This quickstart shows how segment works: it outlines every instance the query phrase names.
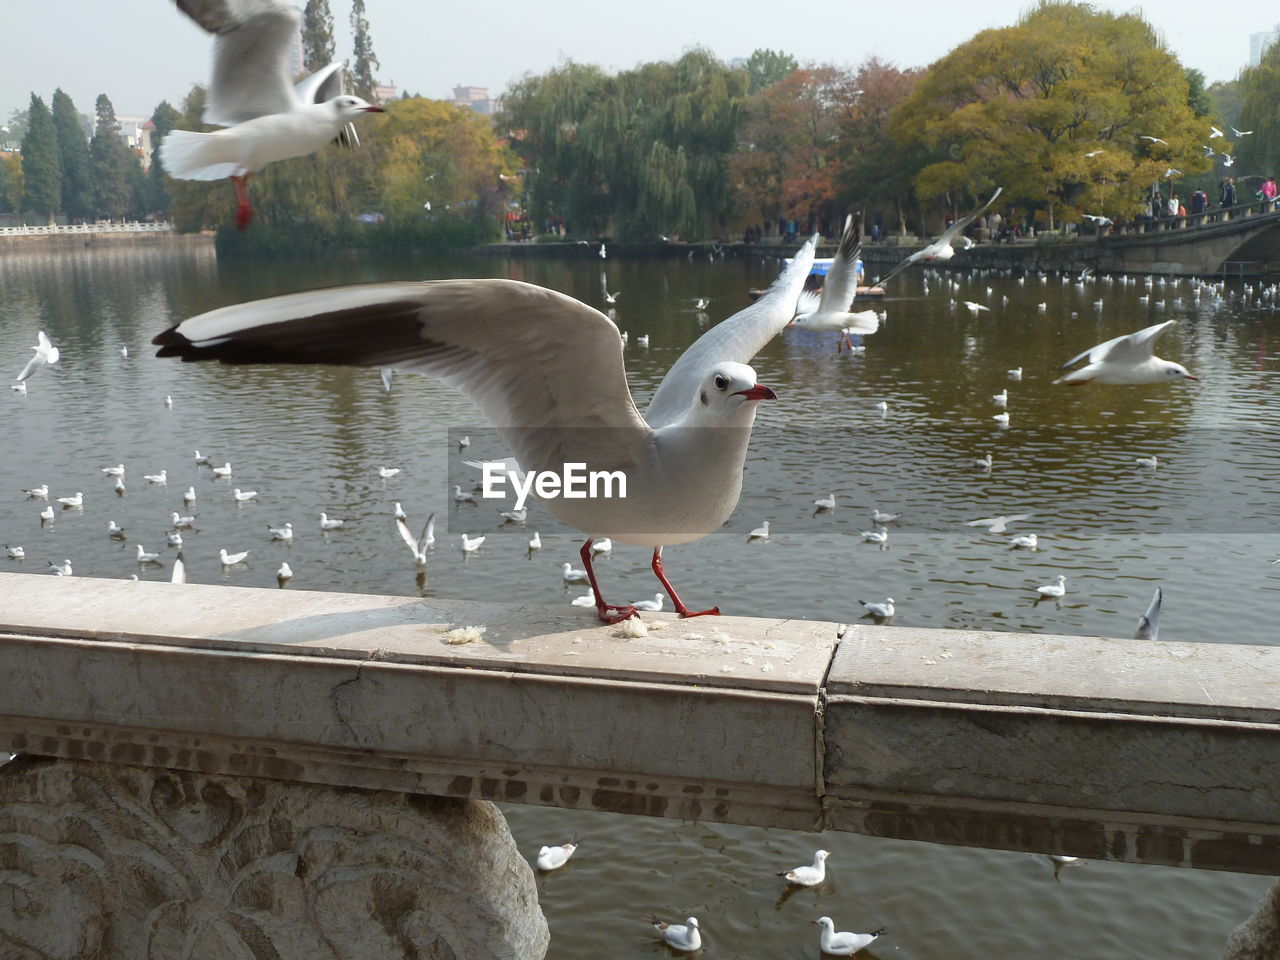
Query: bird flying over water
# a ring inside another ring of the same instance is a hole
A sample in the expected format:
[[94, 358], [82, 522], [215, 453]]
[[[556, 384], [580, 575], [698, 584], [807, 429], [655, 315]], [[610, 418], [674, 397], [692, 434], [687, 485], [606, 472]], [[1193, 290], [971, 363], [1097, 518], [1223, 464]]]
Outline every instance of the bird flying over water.
[[16, 378], [19, 383], [23, 382], [44, 366], [56, 364], [60, 357], [60, 350], [52, 344], [47, 336], [43, 331], [38, 331], [37, 346], [32, 348], [35, 352]]
[[921, 250], [909, 256], [880, 281], [879, 285], [883, 287], [888, 281], [914, 263], [921, 262], [949, 261], [954, 255], [953, 245], [972, 221], [989, 207], [1002, 194], [1002, 187], [998, 187], [986, 203], [958, 220], [934, 241]]
[[209, 133], [174, 130], [162, 140], [157, 151], [162, 168], [172, 178], [192, 180], [231, 179], [238, 195], [237, 226], [245, 230], [253, 214], [246, 187], [248, 177], [272, 162], [313, 153], [332, 140], [353, 147], [359, 144], [351, 121], [365, 113], [382, 112], [382, 108], [342, 92], [342, 63], [334, 62], [295, 85], [291, 73], [291, 47], [299, 30], [300, 12], [281, 0], [177, 0], [179, 8], [203, 29], [215, 35], [213, 71], [203, 116], [203, 122], [227, 128]]
[[1142, 329], [1134, 333], [1117, 337], [1090, 348], [1062, 365], [1063, 370], [1086, 358], [1090, 361], [1083, 367], [1054, 380], [1055, 384], [1079, 385], [1091, 382], [1120, 385], [1134, 385], [1167, 382], [1180, 379], [1199, 379], [1180, 364], [1154, 357], [1154, 342], [1177, 322], [1171, 320]]
[[861, 249], [861, 214], [847, 216], [836, 255], [829, 269], [820, 294], [807, 288], [799, 295], [793, 324], [815, 331], [834, 331], [839, 333], [838, 349], [847, 342], [852, 347], [851, 333], [874, 334], [879, 326], [879, 317], [874, 311], [848, 312], [857, 294], [857, 264]]

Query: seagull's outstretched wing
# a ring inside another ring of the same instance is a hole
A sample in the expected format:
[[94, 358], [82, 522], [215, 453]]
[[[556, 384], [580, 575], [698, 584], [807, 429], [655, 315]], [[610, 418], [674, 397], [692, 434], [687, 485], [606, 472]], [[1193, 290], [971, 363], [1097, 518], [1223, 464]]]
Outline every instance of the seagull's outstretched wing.
[[820, 313], [847, 313], [856, 297], [857, 289], [857, 263], [861, 250], [862, 233], [861, 226], [861, 214], [847, 216], [837, 251], [827, 275], [823, 288]]
[[975, 218], [984, 212], [1002, 193], [1002, 187], [998, 187], [987, 202], [965, 216], [959, 219], [938, 238], [937, 243], [953, 243], [957, 236], [961, 234]]
[[1134, 639], [1154, 641], [1158, 639], [1159, 620], [1162, 603], [1162, 588], [1157, 588], [1149, 605], [1144, 615], [1140, 618]]
[[[341, 61], [335, 61], [298, 82], [294, 88], [294, 95], [299, 102], [305, 104], [316, 104], [328, 101], [344, 94], [345, 90], [342, 65]], [[361, 144], [354, 124], [348, 123], [343, 126], [334, 142], [344, 147], [355, 148]]]
[[177, 356], [186, 361], [217, 360], [227, 364], [287, 363], [385, 367], [428, 373], [463, 391], [504, 435], [521, 464], [528, 470], [562, 469], [565, 462], [617, 463], [640, 457], [652, 433], [634, 405], [626, 382], [619, 329], [604, 314], [564, 294], [518, 281], [487, 279], [356, 285], [287, 295], [220, 308], [182, 322], [153, 338], [160, 357]]
[[1087, 357], [1090, 363], [1109, 361], [1124, 363], [1139, 363], [1152, 357], [1154, 349], [1154, 342], [1177, 321], [1170, 320], [1143, 329], [1134, 333], [1114, 338], [1090, 348], [1063, 364], [1061, 369], [1065, 369]]
[[176, 0], [178, 7], [204, 29], [215, 35], [213, 70], [203, 117], [205, 123], [229, 126], [261, 116], [288, 111], [296, 102], [289, 62], [289, 51], [298, 29], [300, 13], [280, 0]]
[[647, 408], [646, 419], [655, 428], [677, 422], [690, 407], [702, 378], [715, 363], [734, 362], [746, 364], [794, 318], [797, 300], [812, 266], [817, 240], [816, 235], [807, 241], [779, 277], [756, 302], [708, 330], [684, 352], [664, 377]]
[[38, 350], [37, 350], [16, 377], [16, 382], [22, 382], [26, 380], [40, 368], [46, 364], [45, 356]]

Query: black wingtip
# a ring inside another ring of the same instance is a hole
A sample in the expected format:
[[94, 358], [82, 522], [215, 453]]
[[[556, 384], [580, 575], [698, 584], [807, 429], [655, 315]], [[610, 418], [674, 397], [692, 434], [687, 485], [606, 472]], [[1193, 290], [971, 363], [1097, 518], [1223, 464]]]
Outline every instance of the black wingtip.
[[195, 346], [186, 336], [178, 332], [178, 324], [170, 327], [153, 337], [151, 343], [160, 347], [156, 354], [158, 358], [178, 357], [184, 360], [194, 360], [199, 359]]

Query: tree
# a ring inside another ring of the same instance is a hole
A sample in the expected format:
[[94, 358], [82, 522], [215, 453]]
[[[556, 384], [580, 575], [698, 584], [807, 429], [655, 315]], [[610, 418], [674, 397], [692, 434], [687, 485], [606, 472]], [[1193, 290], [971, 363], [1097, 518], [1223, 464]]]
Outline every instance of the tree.
[[1201, 117], [1211, 116], [1214, 112], [1213, 103], [1208, 94], [1205, 84], [1205, 77], [1202, 71], [1192, 68], [1186, 68], [1185, 73], [1188, 85], [1188, 105], [1196, 116]]
[[350, 21], [353, 37], [352, 83], [355, 94], [370, 102], [376, 102], [375, 90], [377, 83], [373, 73], [380, 65], [373, 48], [366, 17], [364, 0], [352, 0]]
[[95, 212], [98, 217], [120, 218], [135, 207], [135, 183], [133, 168], [139, 164], [120, 136], [120, 130], [111, 101], [104, 93], [95, 100], [96, 120], [95, 132], [90, 144], [91, 176]]
[[[152, 162], [146, 174], [142, 200], [138, 207], [143, 211], [167, 213], [170, 209], [171, 201], [162, 167], [153, 151]], [[154, 150], [173, 129], [177, 129], [183, 120], [183, 115], [166, 100], [159, 103], [153, 112], [151, 119], [153, 125], [152, 142]]]
[[748, 76], [748, 93], [753, 94], [776, 83], [798, 68], [798, 64], [794, 57], [786, 53], [758, 47], [747, 60], [746, 69]]
[[1251, 170], [1264, 175], [1269, 174], [1280, 157], [1280, 119], [1276, 110], [1276, 97], [1280, 95], [1280, 43], [1274, 43], [1266, 51], [1258, 64], [1243, 71], [1239, 80], [1241, 104], [1239, 124], [1241, 128], [1254, 131], [1249, 137], [1248, 156]]
[[1230, 81], [1217, 81], [1207, 88], [1206, 93], [1211, 105], [1210, 113], [1222, 121], [1222, 129], [1226, 130], [1230, 128], [1245, 129], [1242, 119], [1243, 97], [1242, 80], [1238, 78]]
[[52, 115], [42, 99], [32, 93], [28, 115], [28, 122], [21, 149], [24, 190], [21, 206], [22, 210], [45, 218], [51, 225], [61, 205], [61, 176], [56, 135]]
[[93, 207], [93, 193], [90, 175], [90, 160], [88, 144], [79, 116], [70, 97], [60, 89], [56, 89], [52, 99], [52, 114], [58, 148], [61, 177], [62, 207], [70, 218], [83, 218], [89, 215]]
[[[916, 194], [924, 202], [947, 198], [957, 209], [1003, 185], [1008, 201], [1046, 212], [1050, 228], [1059, 212], [1068, 220], [1077, 220], [1081, 209], [1112, 215], [1132, 215], [1141, 208], [1143, 190], [1174, 167], [1190, 175], [1211, 167], [1201, 148], [1204, 128], [1188, 105], [1190, 90], [1185, 70], [1163, 46], [1153, 28], [1137, 15], [1100, 12], [1087, 4], [1043, 1], [1012, 27], [982, 31], [931, 66], [913, 92], [894, 112], [889, 127], [899, 148], [922, 150], [925, 163], [913, 180]], [[1166, 144], [1142, 139], [1142, 135], [1158, 137]]]
[[307, 73], [315, 72], [333, 62], [335, 58], [334, 23], [328, 0], [307, 0], [303, 15], [302, 38], [304, 68]]
[[22, 211], [22, 203], [24, 191], [24, 178], [20, 153], [12, 153], [0, 159], [0, 210], [20, 215]]

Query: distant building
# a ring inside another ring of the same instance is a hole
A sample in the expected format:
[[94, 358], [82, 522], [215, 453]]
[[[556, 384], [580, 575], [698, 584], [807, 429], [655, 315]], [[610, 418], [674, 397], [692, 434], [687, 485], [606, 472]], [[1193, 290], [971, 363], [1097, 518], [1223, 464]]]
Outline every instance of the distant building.
[[150, 167], [153, 149], [152, 137], [154, 130], [154, 125], [149, 117], [143, 117], [117, 116], [120, 130], [120, 135], [132, 152], [139, 157], [144, 170]]
[[1268, 49], [1280, 36], [1280, 23], [1271, 30], [1257, 33], [1250, 34], [1250, 58], [1249, 62], [1251, 66], [1257, 66]]
[[464, 107], [486, 116], [491, 116], [500, 106], [500, 101], [491, 99], [487, 87], [469, 86], [454, 86], [453, 91], [453, 99], [448, 102], [458, 106]]
[[393, 84], [381, 84], [374, 87], [374, 98], [376, 103], [386, 103], [397, 98], [399, 94], [398, 88]]

